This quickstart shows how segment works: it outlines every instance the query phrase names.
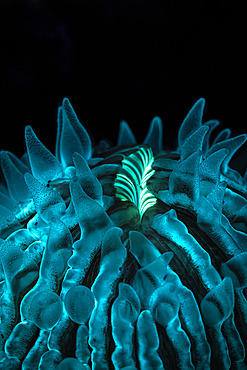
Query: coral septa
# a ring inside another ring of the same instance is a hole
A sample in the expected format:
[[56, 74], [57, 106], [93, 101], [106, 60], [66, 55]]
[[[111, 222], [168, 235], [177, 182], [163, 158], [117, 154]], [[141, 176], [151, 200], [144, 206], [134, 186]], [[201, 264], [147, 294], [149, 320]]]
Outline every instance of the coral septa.
[[[2, 170], [4, 174], [7, 185], [8, 191], [11, 198], [14, 202], [24, 202], [29, 199], [30, 193], [28, 188], [25, 182], [23, 173], [21, 170], [27, 171], [29, 169], [25, 166], [17, 166], [14, 161], [11, 160], [11, 156], [7, 152], [1, 151], [1, 164]], [[18, 184], [18, 186], [15, 185]]]
[[196, 149], [197, 150], [202, 151], [203, 144], [205, 137], [205, 136], [209, 129], [208, 126], [204, 125], [194, 131], [191, 135], [187, 137], [183, 144], [179, 147], [180, 153], [180, 160], [183, 161], [195, 152], [195, 147]]
[[112, 334], [115, 344], [115, 348], [113, 352], [111, 357], [113, 364], [116, 368], [124, 368], [128, 367], [135, 368], [136, 363], [134, 357], [134, 344], [135, 324], [139, 315], [141, 307], [140, 301], [138, 295], [130, 285], [123, 283], [119, 283], [119, 293], [117, 297], [113, 303], [111, 310], [111, 314]]
[[10, 241], [5, 241], [1, 246], [1, 260], [3, 268], [7, 288], [11, 294], [16, 299], [18, 299], [19, 295], [34, 283], [38, 277], [38, 273], [39, 269], [36, 263], [30, 258], [25, 258], [27, 257], [24, 251], [21, 250], [17, 245]]
[[231, 278], [227, 276], [224, 280], [215, 287], [209, 292], [207, 294], [203, 299], [200, 304], [201, 311], [206, 325], [210, 327], [221, 326], [224, 321], [232, 314], [234, 306], [234, 293], [233, 286]]
[[78, 360], [83, 364], [84, 368], [84, 370], [88, 368], [90, 370], [90, 368], [87, 364], [89, 363], [90, 357], [90, 352], [88, 344], [89, 330], [87, 325], [85, 324], [80, 324], [78, 328], [76, 334], [76, 348], [75, 355]]
[[232, 258], [226, 262], [221, 265], [221, 272], [224, 277], [229, 276], [232, 280], [235, 289], [243, 289], [247, 287], [247, 252], [244, 252]]
[[220, 180], [221, 174], [221, 167], [223, 162], [225, 158], [228, 153], [228, 149], [222, 148], [213, 153], [206, 158], [200, 163], [200, 167], [199, 169], [201, 180], [203, 180], [209, 182], [213, 184], [217, 184]]
[[178, 315], [179, 307], [179, 300], [177, 287], [171, 283], [166, 283], [154, 291], [150, 298], [149, 304], [150, 310], [155, 321], [164, 327], [168, 326]]
[[[60, 153], [61, 159], [63, 155], [65, 158], [65, 164], [67, 160], [71, 161], [73, 152], [78, 152], [87, 160], [91, 158], [92, 154], [92, 144], [89, 135], [85, 129], [80, 122], [68, 98], [64, 98], [62, 104], [63, 117], [62, 122], [62, 128], [60, 142]], [[65, 151], [67, 153], [65, 156]]]
[[136, 292], [129, 284], [121, 283], [119, 285], [119, 293], [117, 297], [112, 306], [112, 313], [113, 317], [116, 321], [121, 319], [121, 321], [128, 322], [134, 325], [137, 319], [141, 309], [141, 306], [138, 294]]
[[[185, 208], [194, 209], [196, 203], [199, 198], [200, 194], [200, 188], [199, 167], [201, 156], [201, 151], [196, 151], [188, 157], [183, 161], [179, 162], [171, 174], [169, 178], [169, 193], [171, 205], [172, 204], [178, 205]], [[159, 192], [159, 196], [160, 196], [162, 200], [162, 192]]]
[[73, 156], [73, 160], [75, 167], [76, 171], [76, 175], [79, 181], [82, 188], [88, 196], [95, 200], [101, 205], [103, 205], [103, 198], [102, 200], [103, 192], [102, 187], [99, 181], [92, 171], [90, 169], [86, 161], [83, 156], [78, 153], [74, 153]]
[[39, 328], [43, 330], [50, 330], [56, 325], [60, 318], [62, 313], [63, 308], [63, 304], [60, 296], [53, 292], [49, 291], [42, 291], [35, 294], [30, 303], [30, 312], [32, 320], [36, 325]]
[[71, 320], [78, 324], [82, 324], [86, 323], [91, 315], [93, 309], [95, 305], [95, 300], [94, 295], [88, 287], [80, 285], [76, 285], [78, 286], [71, 287], [66, 294], [64, 300], [64, 306]]
[[122, 120], [120, 123], [119, 133], [117, 143], [118, 146], [132, 145], [136, 145], [137, 143], [135, 137], [126, 121]]
[[112, 221], [102, 207], [94, 200], [87, 195], [81, 187], [79, 181], [77, 177], [73, 177], [70, 182], [70, 190], [72, 202], [79, 221], [80, 228], [82, 233], [93, 232], [93, 230], [96, 230], [104, 232], [108, 226], [112, 224]]
[[56, 157], [45, 147], [37, 137], [30, 126], [26, 126], [25, 131], [25, 136], [27, 151], [32, 172], [34, 177], [42, 183], [46, 185], [50, 181], [59, 177], [62, 175], [62, 168]]
[[161, 369], [165, 368], [184, 369], [244, 369], [246, 360], [247, 304], [246, 298], [247, 278], [247, 191], [246, 181], [241, 174], [245, 168], [244, 150], [240, 150], [234, 160], [237, 170], [228, 167], [232, 156], [246, 140], [247, 134], [231, 138], [229, 129], [224, 130], [217, 136], [211, 147], [210, 134], [219, 122], [214, 120], [201, 124], [205, 100], [200, 98], [189, 112], [179, 131], [179, 147], [177, 151], [162, 150], [162, 122], [157, 116], [153, 120], [143, 144], [139, 145], [126, 122], [121, 122], [117, 147], [111, 148], [109, 142], [103, 141], [94, 148], [93, 159], [90, 137], [79, 121], [69, 101], [66, 97], [58, 111], [55, 156], [42, 144], [29, 125], [26, 129], [27, 152], [20, 159], [10, 152], [1, 152], [2, 166], [0, 192], [0, 369], [65, 369], [69, 368], [102, 369]]
[[137, 231], [131, 230], [129, 234], [130, 246], [130, 251], [135, 257], [139, 264], [143, 267], [153, 262], [156, 258], [160, 256], [160, 253], [151, 241], [150, 241], [141, 233]]
[[221, 213], [223, 208], [223, 204], [224, 200], [225, 190], [227, 186], [227, 184], [224, 180], [222, 183], [221, 181], [218, 185], [214, 186], [210, 193], [206, 196], [206, 198], [213, 206], [217, 211]]
[[160, 357], [158, 353], [159, 344], [159, 338], [156, 326], [150, 311], [148, 310], [143, 310], [139, 316], [137, 324], [137, 330], [138, 352], [138, 357], [141, 368], [146, 369], [151, 368], [155, 369], [160, 370], [164, 369], [164, 367]]
[[205, 105], [205, 99], [201, 98], [193, 105], [193, 106], [185, 118], [180, 127], [178, 135], [178, 140], [179, 148], [180, 148], [188, 137], [196, 130], [201, 126], [204, 107]]
[[159, 235], [169, 240], [174, 244], [174, 248], [171, 248], [178, 257], [184, 262], [186, 254], [186, 263], [193, 266], [193, 270], [198, 274], [203, 285], [206, 289], [211, 288], [218, 284], [221, 280], [217, 270], [212, 266], [210, 255], [204, 250], [193, 236], [189, 233], [185, 224], [177, 218], [176, 211], [173, 209], [161, 215], [154, 216], [151, 226]]
[[152, 150], [154, 154], [156, 154], [161, 151], [162, 151], [163, 143], [163, 125], [161, 120], [160, 117], [154, 117], [150, 124], [148, 132], [146, 137], [143, 142], [145, 144], [149, 146]]
[[173, 252], [167, 252], [156, 258], [153, 262], [147, 265], [136, 272], [134, 279], [132, 284], [134, 289], [138, 292], [142, 305], [145, 309], [149, 309], [149, 298], [152, 294], [154, 290], [158, 288], [162, 284], [164, 279], [166, 275], [167, 267], [173, 257]]
[[119, 227], [113, 227], [108, 229], [104, 237], [101, 249], [101, 260], [100, 271], [91, 288], [94, 294], [97, 301], [103, 299], [109, 295], [112, 288], [114, 288], [113, 286], [109, 287], [109, 283], [114, 279], [121, 275], [121, 269], [127, 254], [126, 249], [123, 245], [121, 239], [123, 232]]

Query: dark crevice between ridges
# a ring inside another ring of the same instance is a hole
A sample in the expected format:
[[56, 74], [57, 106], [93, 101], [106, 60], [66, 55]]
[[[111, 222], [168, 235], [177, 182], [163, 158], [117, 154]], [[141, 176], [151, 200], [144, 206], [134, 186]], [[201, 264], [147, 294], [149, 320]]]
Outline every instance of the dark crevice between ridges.
[[[240, 319], [241, 315], [240, 311], [239, 310], [239, 305], [235, 303], [239, 303], [237, 302], [236, 302], [238, 298], [237, 299], [236, 295], [235, 293], [235, 298], [234, 315], [234, 322], [239, 333], [242, 341], [245, 347], [246, 350], [247, 346], [247, 340], [246, 331], [242, 324], [242, 320]], [[247, 366], [247, 356], [245, 356], [245, 358], [244, 362]]]
[[[116, 284], [114, 291], [109, 299], [109, 303], [110, 302], [107, 314], [108, 316], [108, 325], [106, 334], [107, 340], [107, 347], [106, 351], [109, 368], [110, 370], [114, 370], [115, 368], [113, 365], [111, 358], [113, 352], [115, 348], [115, 343], [112, 336], [111, 314], [111, 310], [113, 302], [114, 302], [118, 295], [118, 289], [119, 283], [123, 282], [129, 284], [133, 281], [135, 274], [138, 269], [138, 264], [132, 254], [127, 250], [127, 256], [125, 261], [121, 269], [121, 275]], [[101, 247], [97, 252], [91, 264], [89, 269], [86, 274], [83, 284], [89, 288], [92, 286], [98, 274], [100, 269], [101, 255]], [[90, 353], [92, 352], [92, 348], [89, 346]], [[91, 362], [91, 356], [90, 359]]]
[[68, 328], [66, 331], [63, 335], [63, 338], [61, 350], [63, 357], [63, 358], [70, 357], [75, 357], [76, 343], [76, 334], [78, 326], [78, 324], [77, 324], [71, 320], [70, 319]]
[[[187, 227], [189, 232], [198, 242], [203, 249], [210, 255], [212, 267], [213, 266], [221, 276], [221, 269], [220, 271], [221, 264], [229, 260], [229, 259], [225, 254], [210, 238], [203, 230], [199, 229], [196, 223], [196, 217], [190, 217], [186, 214], [179, 211], [177, 211], [178, 218], [185, 223]], [[246, 347], [247, 346], [246, 333], [243, 333], [240, 316], [240, 313], [237, 308], [239, 306], [235, 305], [234, 308], [234, 321], [237, 329], [240, 334], [242, 340]], [[195, 295], [196, 301], [198, 296]], [[220, 277], [223, 279], [223, 276]]]
[[109, 370], [114, 370], [115, 368], [112, 362], [112, 359], [111, 359], [113, 351], [114, 351], [115, 347], [115, 343], [112, 336], [111, 314], [111, 311], [112, 305], [117, 295], [117, 289], [118, 283], [115, 289], [115, 293], [110, 299], [110, 304], [108, 310], [108, 319], [107, 334], [106, 332], [107, 338], [107, 358], [108, 362]]
[[78, 224], [74, 226], [70, 231], [73, 239], [73, 243], [74, 243], [79, 240], [80, 240], [81, 236], [81, 230]]
[[123, 155], [128, 155], [132, 153], [135, 150], [141, 146], [137, 144], [134, 145], [132, 144], [130, 145], [117, 146], [113, 147], [104, 149], [106, 150], [98, 151], [94, 151], [93, 157], [99, 157], [104, 159], [102, 160], [108, 160], [108, 158], [112, 159], [113, 158], [119, 158], [117, 157]]
[[[242, 196], [242, 197], [246, 198], [246, 189], [245, 191], [241, 191], [241, 190], [235, 187], [231, 184], [227, 185], [227, 188], [231, 190], [235, 193], [237, 193], [237, 194]], [[227, 178], [226, 176], [226, 180], [227, 182]]]
[[185, 251], [181, 250], [179, 246], [175, 246], [175, 243], [166, 240], [169, 250], [173, 252], [174, 256], [170, 263], [172, 270], [176, 272], [180, 279], [183, 285], [185, 286], [193, 292], [197, 298], [197, 301], [200, 302], [205, 295], [206, 295], [208, 291], [201, 281], [200, 276], [194, 268], [190, 263], [190, 258], [188, 258]]
[[[62, 346], [62, 350], [63, 358], [72, 357], [76, 358], [75, 354], [76, 348], [76, 336], [79, 325], [74, 322], [70, 320], [68, 329], [64, 335], [63, 338]], [[90, 289], [99, 272], [101, 255], [101, 248], [100, 248], [95, 255], [85, 276], [84, 280], [80, 283], [89, 288]], [[62, 284], [60, 284], [59, 290], [58, 294], [60, 294], [62, 289]], [[91, 366], [92, 368], [91, 359], [91, 355], [89, 361], [89, 366]], [[92, 351], [92, 347], [88, 346], [91, 354]], [[68, 269], [70, 268], [69, 266]], [[66, 274], [67, 270], [65, 273]], [[88, 321], [87, 324], [88, 326]]]
[[[173, 251], [175, 254], [170, 263], [171, 268], [177, 273], [183, 285], [192, 291], [199, 307], [202, 299], [207, 293], [207, 291], [203, 286], [197, 274], [194, 274], [193, 268], [188, 270], [188, 265], [185, 260], [179, 259], [172, 247], [174, 244], [162, 237], [160, 237], [153, 229], [148, 236], [149, 239], [163, 254], [166, 249]], [[220, 274], [220, 264], [228, 259], [215, 243], [210, 239], [206, 233], [199, 229], [196, 225], [196, 219], [195, 215], [176, 209], [178, 219], [184, 223], [188, 229], [189, 233], [195, 238], [203, 249], [210, 255], [212, 264]], [[211, 360], [211, 369], [218, 368], [222, 365], [218, 362], [217, 353], [215, 353], [214, 338], [212, 331], [204, 325], [208, 342], [211, 348], [212, 353]], [[235, 322], [237, 329], [241, 331], [238, 321], [239, 316], [235, 308]], [[183, 328], [187, 334], [191, 340], [189, 333]], [[192, 360], [193, 358], [193, 346], [192, 348]], [[189, 275], [189, 279], [185, 278]], [[221, 307], [217, 308], [221, 311]], [[242, 336], [246, 334], [242, 334]]]
[[[206, 295], [207, 291], [202, 285], [197, 277], [193, 273], [193, 269], [188, 270], [186, 267], [187, 263], [178, 259], [175, 254], [169, 265], [176, 273], [179, 277], [183, 285], [192, 291], [197, 302], [199, 309], [202, 298]], [[172, 345], [170, 345], [169, 340], [166, 334], [164, 329], [157, 322], [156, 324], [158, 331], [160, 340], [159, 353], [165, 365], [165, 368], [173, 369], [177, 368], [173, 360], [176, 354]], [[171, 242], [170, 242], [164, 238], [161, 240], [157, 234], [155, 236], [152, 232], [152, 236], [148, 238], [154, 243], [160, 251], [162, 244], [162, 250], [170, 251], [170, 250], [174, 252], [173, 248], [169, 248], [169, 244], [171, 247]], [[212, 350], [214, 343], [214, 339], [209, 331], [204, 324], [204, 326], [206, 333], [207, 339]], [[212, 364], [212, 369], [217, 368], [217, 363], [213, 355]], [[181, 325], [191, 341], [191, 337], [188, 332], [183, 326], [181, 321]], [[192, 361], [193, 359], [193, 352], [192, 354]], [[164, 244], [166, 246], [164, 249]]]
[[[112, 335], [111, 314], [111, 310], [113, 302], [114, 302], [118, 295], [118, 287], [121, 282], [131, 285], [135, 275], [139, 267], [134, 257], [129, 251], [128, 245], [127, 247], [127, 256], [125, 261], [123, 265], [120, 270], [121, 271], [121, 275], [116, 285], [115, 290], [115, 291], [110, 299], [110, 303], [108, 311], [108, 320], [109, 318], [107, 331], [108, 345], [107, 352], [109, 368], [110, 370], [114, 370], [115, 368], [113, 365], [111, 358], [114, 351], [116, 347]], [[136, 343], [136, 337], [134, 343], [133, 349], [134, 347], [134, 354], [133, 352], [135, 362], [137, 363], [138, 362], [137, 358], [137, 354], [135, 352], [135, 345]]]
[[[159, 210], [157, 210], [158, 201], [155, 207], [156, 214], [160, 213], [163, 214], [171, 209], [175, 209], [177, 216], [178, 220], [183, 222], [186, 226], [189, 232], [196, 240], [205, 251], [210, 255], [211, 261], [212, 266], [216, 268], [216, 269], [220, 274], [220, 265], [228, 260], [225, 254], [213, 240], [202, 230], [198, 227], [197, 222], [197, 218], [196, 213], [193, 213], [184, 208], [178, 207], [176, 206], [172, 207], [160, 201], [161, 205]], [[148, 229], [148, 223], [146, 223], [147, 227]], [[152, 231], [153, 233], [153, 228]]]
[[83, 281], [83, 285], [84, 285], [90, 289], [91, 289], [92, 286], [98, 274], [100, 269], [101, 255], [101, 246], [100, 248], [96, 253], [88, 270]]
[[139, 348], [138, 347], [137, 330], [136, 323], [134, 328], [133, 343], [133, 356], [137, 369], [141, 369], [139, 360], [138, 351]]
[[[215, 346], [215, 342], [214, 333], [216, 329], [213, 327], [209, 327], [205, 325], [204, 324], [204, 328], [206, 333], [207, 340], [211, 349], [210, 368], [213, 369], [221, 369], [222, 367], [222, 363], [220, 362], [221, 358], [218, 357], [219, 353], [217, 351], [217, 347]], [[227, 341], [226, 344], [227, 346]], [[223, 333], [222, 334], [223, 336]]]
[[206, 233], [198, 227], [196, 217], [195, 215], [186, 213], [176, 208], [177, 218], [185, 224], [187, 228], [189, 233], [193, 236], [204, 250], [209, 254], [211, 259], [211, 263], [216, 269], [220, 274], [220, 266], [222, 263], [227, 261], [227, 258], [224, 253]]
[[184, 285], [194, 293], [196, 298], [197, 302], [201, 301], [208, 291], [203, 285], [199, 275], [195, 271], [193, 267], [190, 263], [190, 261], [186, 254], [186, 252], [182, 250], [179, 246], [167, 239], [161, 236], [153, 230], [150, 230], [151, 239], [149, 238], [160, 252], [162, 254], [169, 251], [173, 252], [174, 256], [171, 261], [169, 265], [172, 269], [179, 277], [183, 285]]
[[35, 344], [35, 343], [38, 338], [40, 333], [40, 329], [38, 328], [36, 329], [38, 329], [36, 333], [37, 334], [34, 334], [33, 338], [30, 342], [25, 352], [23, 359], [19, 362], [21, 362], [21, 365], [32, 348]]
[[178, 313], [181, 324], [181, 327], [184, 331], [188, 337], [191, 345], [190, 350], [191, 354], [191, 358], [192, 362], [196, 369], [197, 362], [196, 360], [195, 347], [196, 342], [195, 341], [191, 335], [189, 331], [184, 325], [183, 319], [181, 319], [182, 315], [181, 316], [180, 308]]
[[108, 315], [108, 322], [106, 334], [107, 342], [106, 340], [107, 346], [106, 351], [109, 369], [110, 370], [114, 370], [115, 368], [113, 364], [111, 359], [114, 349], [116, 348], [114, 340], [112, 334], [111, 315], [111, 312], [112, 306], [114, 302], [118, 295], [118, 289], [119, 283], [123, 281], [122, 277], [124, 273], [126, 270], [127, 266], [121, 269], [122, 274], [119, 278], [110, 297], [108, 302], [109, 304], [107, 315]]
[[243, 294], [246, 300], [247, 298], [247, 288], [244, 288], [243, 290]]
[[165, 369], [173, 370], [177, 369], [176, 361], [174, 360], [177, 356], [176, 357], [176, 352], [173, 345], [171, 344], [164, 327], [163, 327], [158, 323], [156, 321], [156, 326], [159, 338], [159, 344], [158, 353], [163, 363]]

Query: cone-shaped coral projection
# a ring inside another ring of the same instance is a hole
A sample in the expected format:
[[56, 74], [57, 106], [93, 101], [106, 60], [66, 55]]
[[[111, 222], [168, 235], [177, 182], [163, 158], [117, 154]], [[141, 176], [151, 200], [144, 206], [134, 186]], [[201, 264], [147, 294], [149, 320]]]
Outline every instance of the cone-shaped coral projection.
[[68, 99], [66, 97], [63, 101], [62, 106], [59, 110], [58, 115], [58, 131], [56, 147], [56, 151], [57, 155], [61, 162], [64, 168], [68, 166], [73, 165], [73, 153], [77, 152], [83, 156], [87, 160], [91, 158], [92, 152], [92, 147], [90, 138], [84, 127], [80, 123], [77, 116]]
[[163, 127], [161, 119], [159, 117], [155, 117], [151, 122], [150, 125], [149, 130], [145, 139], [143, 143], [151, 147], [152, 150], [154, 154], [158, 153], [162, 150], [163, 142]]
[[178, 140], [179, 148], [183, 145], [186, 139], [196, 130], [201, 126], [204, 107], [205, 105], [205, 100], [201, 98], [194, 105], [191, 109], [181, 125], [178, 136]]
[[97, 178], [90, 169], [87, 163], [83, 157], [79, 154], [74, 152], [73, 156], [73, 160], [75, 167], [76, 171], [76, 175], [79, 181], [82, 188], [88, 196], [95, 200], [100, 204], [103, 205], [103, 201], [102, 196], [103, 196], [102, 187], [98, 179]]
[[196, 147], [197, 151], [202, 151], [203, 143], [205, 136], [208, 131], [208, 127], [206, 126], [201, 126], [188, 137], [180, 148], [180, 157], [181, 161], [185, 160], [189, 156], [194, 153]]
[[27, 126], [25, 130], [25, 136], [27, 148], [28, 155], [31, 167], [32, 172], [35, 178], [45, 184], [54, 179], [58, 177], [62, 174], [62, 168], [60, 164], [56, 158], [41, 142], [37, 137], [30, 126]]
[[137, 143], [133, 133], [132, 132], [127, 122], [123, 120], [120, 123], [120, 127], [119, 132], [117, 144], [118, 146], [125, 145], [134, 145]]

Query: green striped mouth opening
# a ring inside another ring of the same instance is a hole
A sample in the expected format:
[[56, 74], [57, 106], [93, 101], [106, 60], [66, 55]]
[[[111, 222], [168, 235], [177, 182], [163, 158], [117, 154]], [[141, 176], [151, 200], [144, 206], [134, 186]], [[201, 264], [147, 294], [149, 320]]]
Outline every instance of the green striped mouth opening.
[[153, 174], [155, 172], [152, 168], [152, 163], [154, 159], [153, 154], [151, 148], [147, 147], [141, 147], [141, 148], [127, 156], [122, 160], [122, 166], [121, 170], [117, 175], [115, 180], [114, 185], [116, 189], [116, 197], [124, 201], [130, 201], [134, 203], [139, 210], [140, 216], [142, 218], [147, 209], [153, 206], [157, 201], [156, 197], [149, 191], [146, 184], [148, 180]]

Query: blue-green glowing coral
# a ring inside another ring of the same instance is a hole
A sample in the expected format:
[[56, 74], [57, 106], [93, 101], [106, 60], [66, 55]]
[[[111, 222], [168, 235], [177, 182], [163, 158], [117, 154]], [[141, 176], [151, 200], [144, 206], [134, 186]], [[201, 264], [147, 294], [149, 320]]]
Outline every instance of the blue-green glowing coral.
[[46, 370], [59, 369], [202, 369], [246, 369], [247, 327], [247, 173], [243, 176], [229, 166], [231, 158], [246, 140], [246, 134], [230, 138], [230, 130], [223, 130], [211, 141], [210, 134], [219, 123], [214, 120], [202, 123], [204, 99], [198, 100], [184, 120], [179, 131], [177, 151], [164, 151], [162, 144], [162, 123], [158, 116], [154, 118], [144, 142], [139, 145], [127, 123], [121, 122], [117, 146], [112, 148], [104, 141], [93, 148], [90, 137], [79, 121], [68, 99], [64, 99], [58, 111], [58, 125], [55, 156], [44, 146], [29, 126], [25, 130], [27, 152], [20, 158], [9, 152], [1, 152], [0, 218], [0, 369]]

